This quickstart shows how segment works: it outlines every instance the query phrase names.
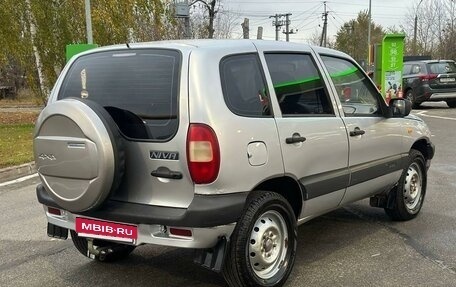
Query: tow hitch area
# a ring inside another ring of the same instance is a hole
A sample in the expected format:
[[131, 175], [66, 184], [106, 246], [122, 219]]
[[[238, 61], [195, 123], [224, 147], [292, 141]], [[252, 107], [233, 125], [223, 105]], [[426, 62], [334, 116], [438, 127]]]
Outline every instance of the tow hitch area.
[[94, 240], [88, 238], [87, 241], [87, 256], [92, 259], [95, 259], [97, 256], [99, 261], [106, 261], [108, 256], [108, 258], [114, 256], [112, 255], [118, 254], [124, 250], [124, 246], [114, 243], [103, 246], [98, 246], [94, 245]]
[[66, 240], [68, 237], [68, 229], [54, 225], [50, 223], [48, 223], [47, 228], [47, 234], [49, 237], [61, 239]]

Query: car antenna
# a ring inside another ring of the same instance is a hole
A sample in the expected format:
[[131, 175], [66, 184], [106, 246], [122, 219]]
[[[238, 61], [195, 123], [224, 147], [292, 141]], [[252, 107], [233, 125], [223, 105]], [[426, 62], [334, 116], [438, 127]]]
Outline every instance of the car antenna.
[[130, 46], [128, 42], [126, 44], [127, 48], [131, 49], [130, 48]]

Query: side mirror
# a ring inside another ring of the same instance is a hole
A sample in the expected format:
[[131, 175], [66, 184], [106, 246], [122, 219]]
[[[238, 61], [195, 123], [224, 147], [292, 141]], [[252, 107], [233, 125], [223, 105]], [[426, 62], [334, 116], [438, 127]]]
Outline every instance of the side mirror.
[[392, 99], [389, 103], [390, 108], [392, 112], [393, 117], [405, 117], [405, 116], [409, 115], [412, 109], [412, 104], [409, 100], [405, 99]]

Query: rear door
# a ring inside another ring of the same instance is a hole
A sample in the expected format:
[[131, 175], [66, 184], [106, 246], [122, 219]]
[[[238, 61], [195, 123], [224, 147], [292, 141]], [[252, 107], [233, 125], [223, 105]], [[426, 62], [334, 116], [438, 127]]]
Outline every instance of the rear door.
[[[135, 203], [179, 207], [187, 207], [193, 198], [193, 184], [188, 175], [186, 159], [186, 137], [188, 125], [188, 112], [187, 100], [188, 96], [187, 69], [182, 67], [188, 66], [188, 51], [183, 50], [157, 48], [141, 49], [133, 49], [110, 50], [89, 54], [80, 57], [71, 65], [59, 90], [58, 99], [78, 97], [95, 102], [107, 110], [116, 123], [124, 140], [125, 160], [125, 175], [119, 188], [110, 198]], [[173, 174], [178, 176], [171, 178]]]
[[350, 184], [342, 203], [352, 202], [380, 192], [389, 188], [397, 182], [401, 174], [402, 166], [402, 160], [408, 155], [402, 151], [402, 140], [405, 129], [401, 129], [402, 123], [401, 119], [385, 117], [386, 105], [380, 94], [371, 81], [350, 59], [328, 55], [320, 55], [332, 80], [334, 89], [338, 94], [343, 114], [342, 118], [345, 123], [349, 137], [349, 152]]
[[334, 108], [333, 101], [329, 95], [325, 82], [320, 73], [311, 51], [298, 53], [269, 50], [263, 53], [271, 81], [275, 108], [274, 110], [283, 158], [285, 173], [293, 177], [300, 182], [304, 193], [304, 205], [301, 218], [306, 218], [320, 214], [337, 207], [343, 195], [349, 179], [347, 167], [348, 163], [348, 143], [346, 131], [343, 123]]

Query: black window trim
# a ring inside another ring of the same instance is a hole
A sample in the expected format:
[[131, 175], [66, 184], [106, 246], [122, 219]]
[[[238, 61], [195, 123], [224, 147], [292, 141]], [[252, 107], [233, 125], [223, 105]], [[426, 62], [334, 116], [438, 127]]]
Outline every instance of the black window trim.
[[[334, 107], [332, 103], [332, 99], [329, 93], [329, 90], [325, 81], [323, 77], [323, 73], [317, 64], [316, 60], [311, 51], [307, 52], [296, 51], [278, 50], [273, 51], [264, 51], [263, 53], [265, 57], [266, 64], [267, 64], [266, 55], [271, 54], [288, 54], [305, 55], [309, 56], [315, 67], [322, 81], [324, 90], [332, 111], [332, 113], [328, 114], [297, 114], [289, 115], [281, 113], [282, 118], [300, 118], [307, 117], [305, 118], [312, 117], [325, 117], [327, 118], [332, 117], [337, 117]], [[276, 100], [278, 101], [276, 94]], [[275, 94], [275, 89], [273, 93]], [[271, 79], [272, 81], [272, 76]], [[273, 87], [273, 83], [272, 84]]]
[[170, 119], [176, 118], [177, 123], [177, 127], [171, 136], [165, 139], [143, 139], [133, 138], [126, 136], [120, 129], [118, 129], [121, 136], [127, 140], [133, 142], [143, 142], [164, 143], [172, 141], [176, 136], [179, 130], [180, 124], [180, 99], [181, 77], [182, 70], [183, 64], [183, 55], [181, 50], [175, 48], [153, 47], [134, 47], [126, 49], [119, 48], [102, 50], [97, 51], [86, 54], [79, 55], [72, 61], [70, 66], [66, 68], [66, 72], [58, 88], [59, 89], [55, 100], [61, 100], [61, 90], [66, 81], [66, 77], [68, 73], [79, 59], [83, 57], [101, 53], [111, 52], [115, 53], [116, 52], [131, 53], [138, 50], [157, 50], [162, 51], [164, 50], [177, 52], [178, 56], [177, 58], [178, 64], [176, 67], [178, 69], [177, 73], [176, 94], [176, 116], [170, 115]]
[[[274, 112], [271, 101], [271, 94], [269, 90], [268, 85], [263, 67], [258, 52], [245, 52], [241, 53], [237, 53], [226, 55], [221, 58], [219, 62], [219, 77], [222, 90], [223, 97], [226, 107], [234, 114], [241, 117], [248, 118], [274, 118]], [[266, 95], [269, 100], [268, 106], [269, 105], [270, 115], [248, 115], [240, 114], [232, 110], [230, 106], [227, 102], [226, 95], [226, 91], [223, 84], [223, 80], [222, 76], [223, 76], [222, 68], [223, 62], [227, 59], [231, 57], [242, 56], [247, 56], [249, 55], [253, 55], [258, 65], [262, 79], [264, 84]]]

